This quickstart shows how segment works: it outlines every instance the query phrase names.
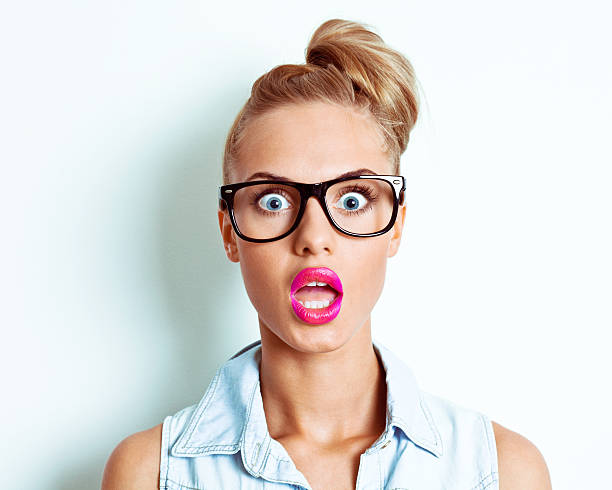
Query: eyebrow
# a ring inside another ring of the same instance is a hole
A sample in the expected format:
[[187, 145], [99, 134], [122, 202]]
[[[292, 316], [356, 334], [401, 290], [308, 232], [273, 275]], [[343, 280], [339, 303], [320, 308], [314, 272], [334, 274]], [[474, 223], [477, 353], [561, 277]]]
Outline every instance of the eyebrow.
[[[283, 181], [293, 181], [286, 177], [277, 175], [269, 172], [256, 172], [250, 176], [247, 180], [248, 181], [254, 180], [259, 178], [268, 180], [267, 179]], [[371, 175], [378, 175], [377, 173], [369, 169], [365, 168], [361, 168], [361, 169], [350, 171], [339, 175], [334, 178], [340, 178], [357, 176], [366, 174]]]

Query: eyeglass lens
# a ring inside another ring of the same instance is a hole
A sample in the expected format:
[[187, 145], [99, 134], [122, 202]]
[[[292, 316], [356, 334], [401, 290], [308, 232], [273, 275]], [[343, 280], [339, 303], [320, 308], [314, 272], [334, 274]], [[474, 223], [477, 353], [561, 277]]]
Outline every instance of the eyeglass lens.
[[[358, 234], [368, 234], [380, 231], [387, 227], [392, 217], [394, 201], [394, 190], [390, 182], [380, 179], [352, 179], [336, 183], [328, 188], [326, 196], [326, 205], [333, 220], [337, 226], [346, 231]], [[238, 189], [234, 196], [234, 214], [237, 226], [242, 234], [252, 239], [271, 239], [282, 235], [288, 231], [296, 221], [300, 206], [301, 196], [298, 190], [294, 187], [280, 183], [252, 185]]]

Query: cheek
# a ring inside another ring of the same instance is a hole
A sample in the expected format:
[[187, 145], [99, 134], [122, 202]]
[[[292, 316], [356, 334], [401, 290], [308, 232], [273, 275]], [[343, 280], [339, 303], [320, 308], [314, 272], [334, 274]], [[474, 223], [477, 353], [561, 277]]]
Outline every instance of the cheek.
[[384, 236], [365, 239], [369, 241], [368, 243], [362, 242], [364, 246], [354, 245], [351, 250], [349, 267], [352, 284], [358, 288], [362, 284], [366, 284], [369, 286], [363, 289], [364, 294], [370, 295], [375, 293], [378, 297], [384, 283], [386, 273], [388, 241]]
[[243, 243], [239, 247], [241, 271], [247, 292], [253, 302], [260, 302], [263, 295], [278, 294], [276, 290], [282, 283], [281, 271], [286, 270], [282, 265], [284, 254], [271, 245]]
[[353, 244], [351, 248], [351, 260], [355, 266], [371, 269], [378, 269], [381, 265], [386, 263], [387, 255], [387, 251], [389, 246], [388, 233], [384, 235], [376, 237], [364, 238], [360, 241]]

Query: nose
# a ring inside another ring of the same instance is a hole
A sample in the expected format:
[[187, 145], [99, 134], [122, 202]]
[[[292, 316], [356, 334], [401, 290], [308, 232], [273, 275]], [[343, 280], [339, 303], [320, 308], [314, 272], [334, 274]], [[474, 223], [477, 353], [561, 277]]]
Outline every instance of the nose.
[[298, 255], [304, 255], [309, 253], [314, 255], [325, 254], [332, 254], [334, 250], [337, 237], [337, 232], [332, 226], [318, 200], [313, 195], [307, 201], [304, 213], [298, 227], [294, 232], [294, 242], [295, 250]]

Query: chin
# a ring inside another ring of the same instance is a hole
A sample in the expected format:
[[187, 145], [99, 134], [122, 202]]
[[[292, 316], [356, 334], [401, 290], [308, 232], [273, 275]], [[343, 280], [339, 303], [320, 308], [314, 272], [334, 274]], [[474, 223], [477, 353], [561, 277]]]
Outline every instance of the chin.
[[[262, 338], [265, 336], [274, 338], [273, 343], [280, 342], [299, 352], [306, 353], [323, 353], [335, 351], [347, 343], [353, 336], [357, 330], [348, 330], [348, 326], [337, 318], [328, 323], [317, 325], [309, 325], [297, 319], [293, 319], [286, 323], [290, 327], [277, 329], [271, 328], [260, 318], [260, 326], [262, 329]], [[263, 332], [264, 328], [268, 332]]]
[[306, 353], [323, 353], [335, 351], [343, 346], [350, 339], [349, 335], [343, 334], [337, 330], [332, 330], [334, 327], [317, 326], [318, 331], [314, 331], [301, 332], [297, 334], [292, 346], [296, 350]]

